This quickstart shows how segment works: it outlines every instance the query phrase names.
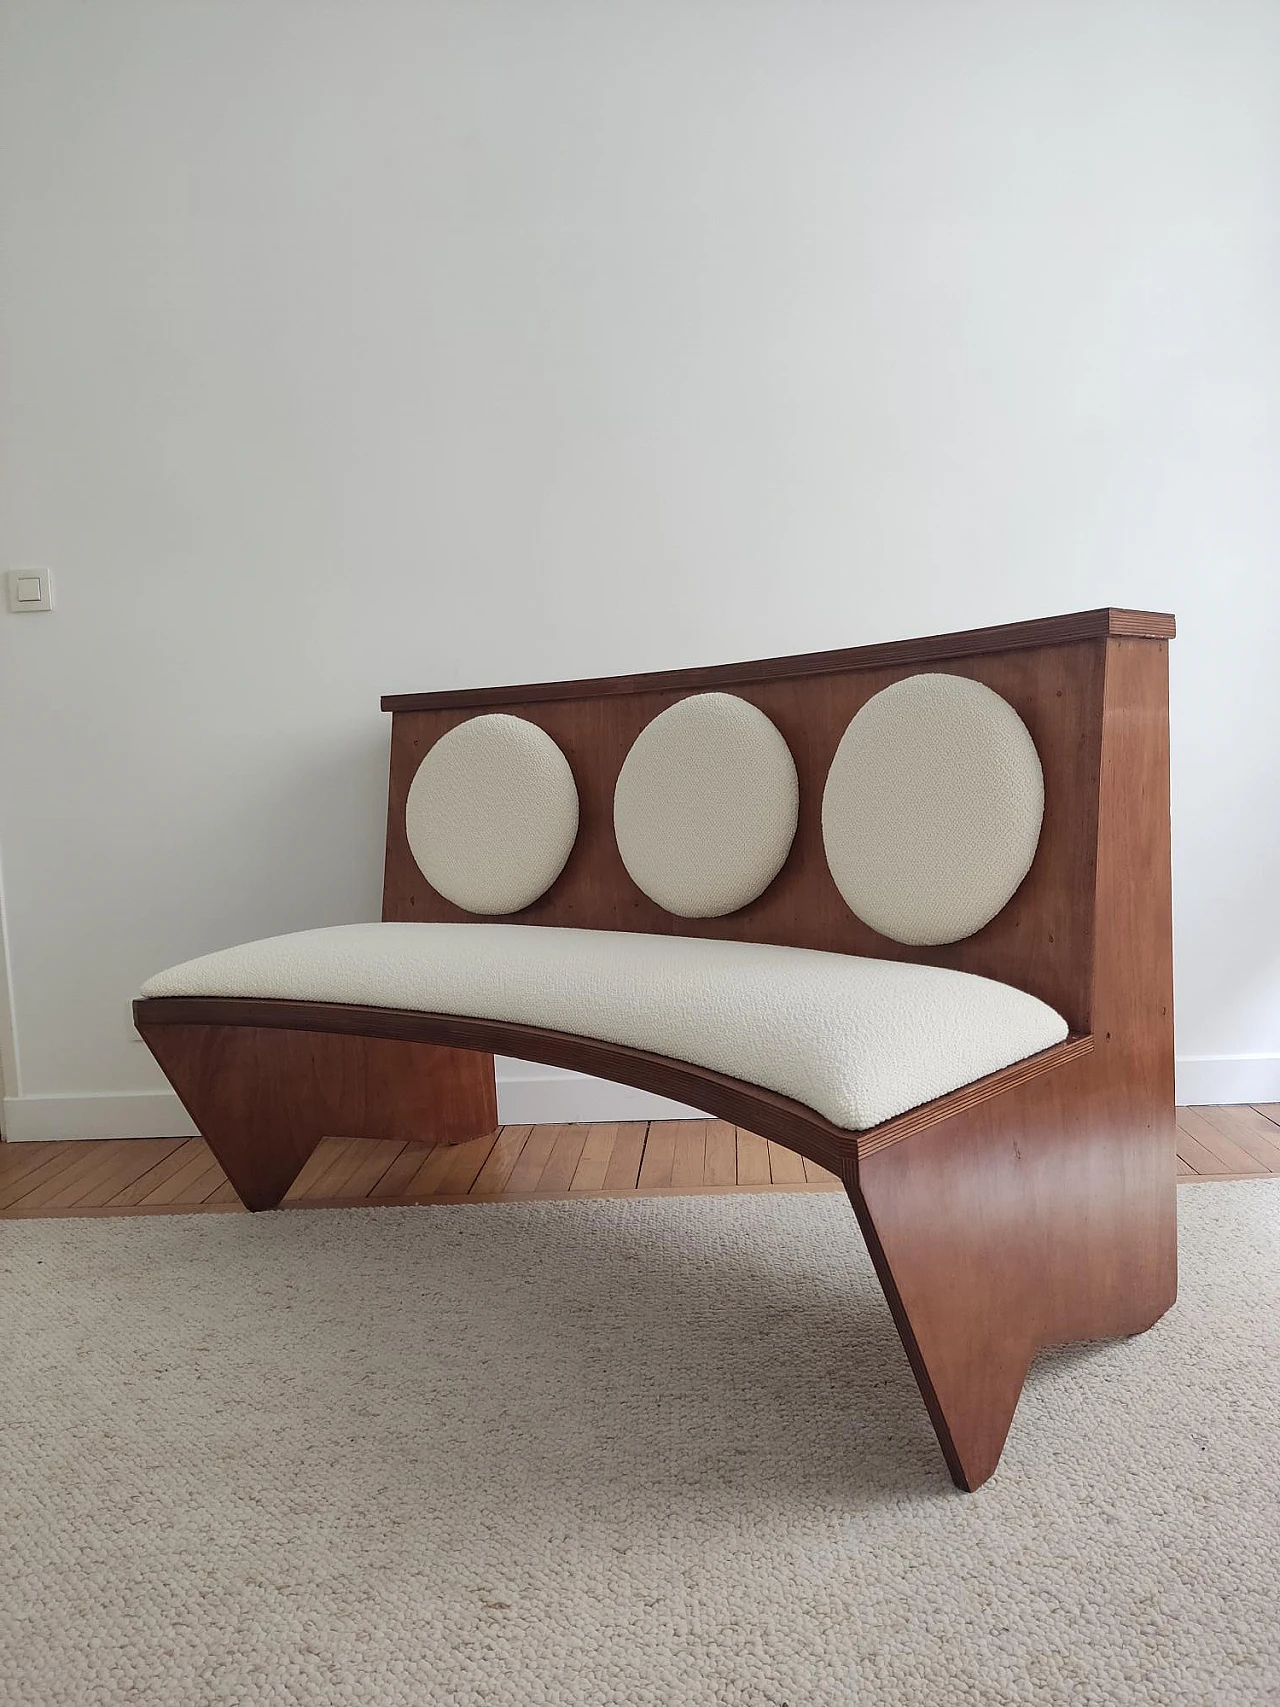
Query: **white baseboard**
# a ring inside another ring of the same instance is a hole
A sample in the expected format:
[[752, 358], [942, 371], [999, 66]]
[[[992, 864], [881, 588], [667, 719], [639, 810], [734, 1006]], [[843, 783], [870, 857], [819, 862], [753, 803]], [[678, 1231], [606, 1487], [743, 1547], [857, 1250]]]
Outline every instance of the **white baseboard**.
[[[2, 1130], [7, 1141], [91, 1140], [128, 1137], [189, 1137], [197, 1131], [176, 1095], [165, 1090], [151, 1093], [61, 1094], [4, 1098]], [[498, 1079], [499, 1119], [508, 1124], [526, 1124], [700, 1118], [700, 1112], [656, 1095], [582, 1075], [534, 1069]]]
[[527, 1124], [685, 1119], [705, 1118], [701, 1111], [658, 1095], [584, 1075], [546, 1069], [497, 1077], [499, 1121], [509, 1124]]
[[[5, 1097], [3, 1105], [3, 1134], [8, 1141], [87, 1140], [124, 1137], [193, 1136], [196, 1128], [172, 1091], [144, 1093], [70, 1094]], [[661, 1097], [599, 1079], [520, 1063], [520, 1071], [500, 1070], [498, 1081], [499, 1117], [504, 1123], [525, 1124], [700, 1118], [699, 1110]], [[1184, 1056], [1177, 1061], [1176, 1095], [1180, 1105], [1280, 1102], [1280, 1055]]]
[[1181, 1056], [1176, 1063], [1176, 1099], [1179, 1105], [1266, 1103], [1280, 1102], [1280, 1054]]
[[176, 1095], [171, 1092], [146, 1093], [84, 1093], [5, 1097], [3, 1105], [3, 1130], [6, 1141], [90, 1140], [116, 1138], [187, 1137], [196, 1135], [196, 1129]]

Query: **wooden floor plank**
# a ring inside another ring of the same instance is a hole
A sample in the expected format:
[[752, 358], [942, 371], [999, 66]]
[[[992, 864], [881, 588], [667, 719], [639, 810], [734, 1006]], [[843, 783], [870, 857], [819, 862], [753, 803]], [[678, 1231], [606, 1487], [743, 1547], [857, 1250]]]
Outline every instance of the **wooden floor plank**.
[[117, 1192], [144, 1176], [155, 1164], [181, 1145], [182, 1140], [163, 1139], [107, 1141], [102, 1144], [96, 1160], [71, 1170], [58, 1191], [44, 1200], [48, 1208], [68, 1207], [81, 1202], [105, 1202]]
[[704, 1183], [710, 1186], [729, 1186], [737, 1184], [737, 1132], [735, 1126], [723, 1121], [716, 1120], [709, 1122], [705, 1142]]
[[0, 1143], [0, 1202], [8, 1195], [18, 1195], [14, 1189], [18, 1181], [63, 1152], [58, 1142]]
[[287, 1196], [292, 1199], [309, 1195], [313, 1184], [336, 1162], [348, 1153], [348, 1146], [356, 1141], [335, 1137], [325, 1137], [314, 1149], [290, 1187]]
[[501, 1192], [507, 1185], [510, 1175], [533, 1128], [528, 1125], [513, 1125], [500, 1126], [497, 1139], [471, 1187], [472, 1192]]
[[28, 1208], [41, 1206], [68, 1179], [79, 1174], [93, 1163], [101, 1144], [81, 1141], [69, 1141], [60, 1146], [37, 1167], [19, 1176], [8, 1189], [0, 1193], [0, 1208]]
[[202, 1143], [194, 1147], [182, 1166], [170, 1177], [154, 1186], [138, 1201], [143, 1205], [162, 1204], [189, 1204], [199, 1202], [204, 1194], [213, 1188], [221, 1171], [216, 1160], [206, 1146]]
[[574, 1194], [603, 1188], [618, 1129], [617, 1123], [607, 1124], [593, 1124], [589, 1126], [569, 1190]]
[[1218, 1158], [1218, 1171], [1238, 1174], [1242, 1177], [1263, 1174], [1269, 1171], [1233, 1139], [1213, 1126], [1193, 1107], [1179, 1111], [1178, 1129], [1192, 1138]]
[[805, 1173], [803, 1160], [796, 1152], [770, 1140], [768, 1144], [771, 1183], [779, 1185], [805, 1183]]
[[838, 1176], [807, 1157], [803, 1159], [804, 1175], [807, 1182], [815, 1185], [838, 1186], [842, 1184]]
[[638, 1178], [638, 1189], [642, 1192], [652, 1188], [669, 1187], [672, 1182], [672, 1171], [675, 1155], [677, 1121], [653, 1121], [649, 1126]]
[[647, 1136], [647, 1122], [629, 1122], [618, 1124], [604, 1182], [604, 1190], [632, 1192], [636, 1190]]
[[[335, 1199], [319, 1203], [311, 1202], [284, 1204], [282, 1208], [294, 1211], [330, 1210], [365, 1207], [375, 1208], [451, 1206], [470, 1206], [488, 1203], [529, 1203], [534, 1202], [581, 1203], [591, 1201], [636, 1201], [647, 1198], [747, 1195], [761, 1195], [760, 1188], [736, 1186], [682, 1186], [666, 1186], [643, 1194], [634, 1191], [594, 1191], [567, 1195], [562, 1192], [529, 1191], [515, 1196], [508, 1194], [435, 1194], [390, 1203], [365, 1199]], [[803, 1194], [825, 1194], [824, 1189], [805, 1184], [766, 1188], [764, 1195]], [[60, 1215], [83, 1214], [90, 1216], [116, 1212], [91, 1209], [52, 1212]]]
[[771, 1184], [771, 1176], [768, 1143], [764, 1138], [745, 1129], [737, 1128], [737, 1178], [740, 1185], [763, 1187]]
[[210, 1154], [202, 1170], [195, 1174], [172, 1195], [172, 1202], [186, 1206], [201, 1205], [218, 1191], [227, 1178], [218, 1161]]
[[397, 1199], [433, 1149], [433, 1145], [410, 1142], [406, 1144], [401, 1152], [367, 1195], [370, 1202], [383, 1202]]
[[365, 1141], [364, 1153], [354, 1173], [347, 1182], [347, 1193], [363, 1198], [371, 1195], [386, 1173], [409, 1146], [405, 1141], [398, 1139]]
[[500, 1129], [496, 1128], [491, 1132], [461, 1143], [438, 1147], [446, 1153], [443, 1169], [438, 1177], [438, 1191], [449, 1194], [467, 1194], [472, 1188], [476, 1179], [497, 1143]]
[[322, 1141], [291, 1188], [290, 1195], [296, 1198], [304, 1197], [310, 1200], [341, 1195], [340, 1186], [359, 1165], [364, 1140], [329, 1138]]
[[705, 1182], [705, 1155], [708, 1123], [703, 1121], [685, 1121], [676, 1123], [671, 1172], [671, 1185], [702, 1186]]
[[58, 1147], [56, 1141], [0, 1141], [0, 1183], [9, 1176], [10, 1171], [44, 1162]]
[[589, 1127], [581, 1123], [561, 1126], [543, 1169], [537, 1189], [568, 1194], [586, 1143]]
[[1219, 1158], [1207, 1149], [1192, 1135], [1179, 1129], [1177, 1140], [1177, 1153], [1179, 1160], [1195, 1172], [1197, 1176], [1213, 1175], [1222, 1172], [1222, 1164]]
[[506, 1190], [512, 1196], [535, 1191], [560, 1129], [557, 1125], [539, 1125], [531, 1128], [507, 1179]]
[[1177, 1170], [1180, 1174], [1184, 1172], [1194, 1175], [1198, 1172], [1192, 1159], [1183, 1153], [1184, 1147], [1190, 1144], [1186, 1134], [1177, 1129], [1176, 1160]]
[[450, 1145], [435, 1145], [430, 1151], [423, 1154], [417, 1169], [402, 1189], [401, 1196], [405, 1201], [416, 1202], [429, 1198], [438, 1192], [440, 1180], [448, 1168], [451, 1159], [449, 1153]]
[[1194, 1110], [1219, 1132], [1231, 1139], [1271, 1173], [1280, 1173], [1280, 1130], [1266, 1116], [1249, 1106], [1235, 1107], [1201, 1107]]
[[181, 1171], [194, 1156], [205, 1151], [206, 1147], [203, 1138], [179, 1140], [176, 1148], [154, 1165], [144, 1174], [105, 1200], [104, 1207], [121, 1209], [134, 1206]]
[[202, 1206], [241, 1206], [241, 1201], [234, 1187], [229, 1180], [224, 1177], [202, 1200]]
[[349, 1198], [362, 1199], [368, 1197], [384, 1174], [406, 1147], [404, 1140], [363, 1140], [351, 1140], [344, 1156], [316, 1181], [307, 1195], [312, 1201], [333, 1198]]
[[51, 1210], [42, 1208], [28, 1210], [14, 1209], [0, 1213], [0, 1220], [19, 1219], [79, 1219], [122, 1218], [200, 1214], [247, 1213], [239, 1202], [223, 1203], [205, 1201], [200, 1203], [117, 1206], [93, 1205], [79, 1205]]

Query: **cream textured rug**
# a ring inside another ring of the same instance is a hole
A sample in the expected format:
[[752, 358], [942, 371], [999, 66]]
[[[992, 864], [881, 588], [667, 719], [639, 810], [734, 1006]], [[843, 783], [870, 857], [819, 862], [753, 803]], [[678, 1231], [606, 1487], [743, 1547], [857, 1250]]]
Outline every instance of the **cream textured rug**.
[[526, 1707], [536, 1704], [810, 1707], [855, 1703], [1249, 1704], [1280, 1701], [1280, 1181], [1182, 1190], [1182, 1299], [1146, 1337], [1044, 1356], [1033, 1371], [998, 1475], [974, 1497], [953, 1491], [844, 1198], [802, 1195], [229, 1216], [0, 1223], [3, 1570], [0, 1574], [0, 1701], [25, 1707], [163, 1704]]

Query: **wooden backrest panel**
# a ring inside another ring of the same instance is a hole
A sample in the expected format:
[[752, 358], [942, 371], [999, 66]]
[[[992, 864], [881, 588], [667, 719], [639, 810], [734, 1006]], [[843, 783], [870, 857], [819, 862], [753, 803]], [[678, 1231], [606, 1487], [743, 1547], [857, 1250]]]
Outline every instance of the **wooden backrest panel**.
[[[1063, 1014], [1074, 1031], [1090, 1029], [1099, 785], [1108, 636], [1143, 631], [1137, 613], [1103, 612], [969, 635], [887, 647], [816, 655], [812, 672], [803, 657], [608, 681], [395, 698], [383, 702], [393, 713], [384, 910], [388, 920], [475, 921], [429, 887], [412, 858], [404, 832], [404, 801], [420, 760], [435, 740], [464, 719], [498, 707], [543, 727], [561, 746], [575, 774], [582, 812], [577, 842], [561, 875], [544, 895], [510, 922], [749, 940], [935, 964], [998, 978], [1041, 997]], [[831, 759], [848, 722], [869, 698], [892, 682], [926, 670], [940, 670], [983, 682], [1016, 708], [1036, 743], [1045, 775], [1045, 814], [1040, 842], [1030, 873], [1007, 906], [981, 932], [951, 945], [912, 948], [879, 935], [850, 912], [827, 870], [820, 823], [822, 793]], [[714, 687], [738, 693], [772, 718], [792, 748], [801, 784], [799, 826], [790, 855], [774, 883], [754, 902], [725, 918], [689, 919], [670, 915], [635, 887], [622, 864], [613, 835], [612, 806], [615, 781], [631, 742], [652, 717], [685, 695]], [[1173, 622], [1147, 618], [1147, 636], [1161, 645]], [[1035, 630], [1030, 644], [1007, 646], [1004, 639]]]

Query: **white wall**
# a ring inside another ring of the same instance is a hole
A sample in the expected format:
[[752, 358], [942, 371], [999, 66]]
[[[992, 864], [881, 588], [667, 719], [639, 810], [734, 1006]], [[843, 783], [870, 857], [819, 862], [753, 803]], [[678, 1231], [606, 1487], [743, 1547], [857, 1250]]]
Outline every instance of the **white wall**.
[[[430, 0], [8, 0], [0, 13], [0, 465], [0, 564], [47, 563], [58, 577], [55, 615], [0, 618], [0, 831], [17, 1054], [6, 1062], [12, 1135], [174, 1129], [160, 1076], [129, 1032], [128, 1000], [150, 970], [251, 935], [377, 915], [386, 739], [380, 692], [654, 668], [848, 644], [1113, 603], [1174, 609], [1182, 631], [1173, 651], [1178, 1040], [1187, 1098], [1280, 1097], [1280, 885], [1277, 881], [1280, 567], [1280, 10], [1271, 1], [765, 0], [761, 3]], [[543, 1082], [537, 1113], [608, 1112]]]

